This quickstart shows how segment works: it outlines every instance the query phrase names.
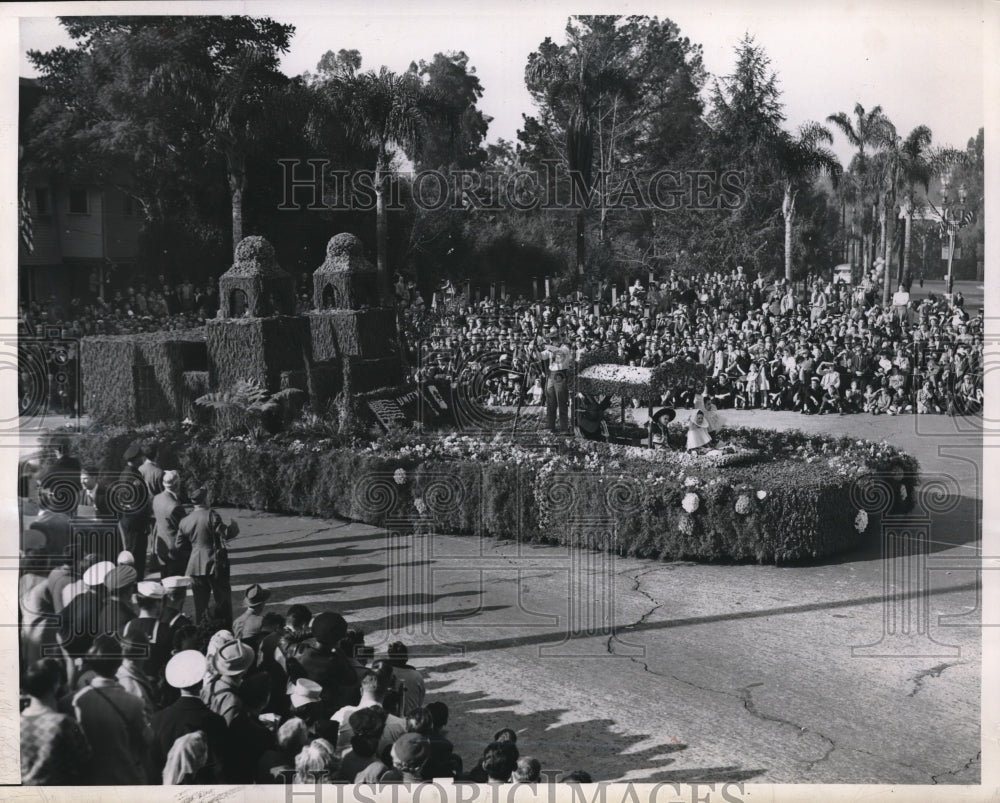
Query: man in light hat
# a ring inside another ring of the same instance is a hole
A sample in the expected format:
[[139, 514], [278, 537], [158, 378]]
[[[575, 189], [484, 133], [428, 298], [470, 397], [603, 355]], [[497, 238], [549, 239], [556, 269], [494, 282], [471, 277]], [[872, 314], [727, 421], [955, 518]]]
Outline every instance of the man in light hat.
[[[161, 774], [172, 744], [179, 737], [198, 730], [205, 732], [210, 751], [209, 762], [216, 765], [226, 735], [226, 722], [220, 715], [210, 710], [199, 697], [206, 669], [206, 657], [198, 650], [185, 650], [174, 655], [166, 665], [165, 678], [168, 685], [180, 691], [180, 697], [173, 703], [155, 714], [152, 719], [154, 738], [152, 752], [155, 771]], [[219, 777], [218, 783], [226, 780]]]
[[213, 659], [214, 670], [218, 673], [202, 688], [201, 698], [211, 709], [225, 719], [227, 726], [231, 724], [242, 709], [242, 703], [237, 693], [241, 681], [253, 667], [256, 655], [252, 647], [238, 640], [231, 640], [221, 646]]
[[173, 641], [173, 629], [167, 624], [161, 621], [163, 602], [166, 592], [162, 584], [156, 581], [142, 581], [137, 584], [136, 602], [139, 615], [127, 623], [124, 630], [126, 638], [139, 634], [146, 638], [149, 646], [143, 665], [143, 670], [148, 677], [158, 680], [169, 657]]
[[186, 593], [191, 584], [191, 578], [184, 576], [171, 576], [163, 579], [162, 584], [166, 592], [162, 613], [161, 620], [175, 630], [186, 625], [193, 624], [184, 612]]
[[[306, 678], [300, 678], [292, 685], [289, 695], [291, 710], [294, 712], [307, 706], [321, 702], [322, 687], [317, 683]], [[294, 716], [301, 716], [295, 712]]]
[[153, 510], [155, 543], [154, 548], [160, 568], [162, 577], [183, 574], [186, 569], [190, 553], [178, 550], [177, 541], [178, 526], [187, 514], [185, 507], [179, 502], [180, 478], [178, 472], [170, 470], [164, 473], [162, 477], [163, 490], [154, 497], [152, 502]]
[[237, 637], [255, 645], [260, 636], [263, 622], [263, 609], [272, 592], [257, 584], [253, 584], [245, 592], [244, 601], [248, 609], [233, 622], [233, 633]]
[[128, 550], [124, 550], [119, 553], [115, 563], [120, 566], [127, 565], [134, 567], [135, 563], [135, 559], [132, 553]]
[[79, 657], [84, 655], [91, 647], [95, 637], [100, 634], [100, 617], [105, 597], [104, 581], [109, 572], [116, 568], [110, 561], [94, 562], [83, 573], [82, 578], [84, 589], [69, 600], [60, 617], [60, 632], [63, 648], [70, 657]]
[[107, 597], [98, 620], [98, 632], [121, 636], [128, 622], [137, 617], [131, 606], [131, 599], [135, 589], [137, 578], [136, 570], [132, 567], [127, 565], [121, 565], [114, 568], [108, 572], [104, 579], [104, 586], [107, 592]]
[[149, 527], [151, 519], [151, 499], [147, 485], [138, 467], [142, 461], [142, 454], [138, 445], [134, 444], [124, 453], [125, 464], [118, 481], [129, 485], [130, 493], [121, 497], [128, 500], [123, 509], [119, 510], [119, 528], [124, 548], [132, 553], [135, 559], [135, 569], [138, 579], [144, 579]]

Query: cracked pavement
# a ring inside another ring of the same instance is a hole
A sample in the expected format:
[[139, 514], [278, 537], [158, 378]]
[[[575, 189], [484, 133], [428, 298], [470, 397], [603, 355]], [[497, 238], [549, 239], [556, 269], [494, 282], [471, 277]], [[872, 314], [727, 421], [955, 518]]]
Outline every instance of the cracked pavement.
[[[942, 659], [930, 639], [911, 638], [907, 655], [872, 657], [854, 655], [851, 648], [884, 640], [883, 565], [878, 541], [838, 562], [792, 567], [651, 562], [584, 550], [575, 554], [564, 547], [486, 541], [460, 536], [389, 534], [367, 525], [224, 510], [240, 519], [242, 534], [233, 545], [235, 602], [249, 583], [262, 582], [275, 592], [268, 609], [284, 610], [292, 602], [339, 610], [365, 630], [377, 651], [398, 637], [411, 646], [412, 662], [426, 673], [429, 700], [440, 699], [450, 706], [449, 736], [466, 762], [473, 761], [498, 729], [512, 726], [519, 734], [519, 747], [553, 771], [585, 769], [600, 780], [935, 784], [977, 783], [979, 773], [979, 692], [980, 630], [975, 627], [941, 627], [938, 616], [966, 614], [959, 622], [978, 622], [974, 571], [933, 572], [930, 590], [931, 637], [960, 651], [957, 657]], [[958, 538], [949, 553], [966, 554], [970, 548]]]
[[[851, 554], [811, 566], [776, 566], [661, 563], [562, 547], [456, 536], [391, 534], [363, 524], [223, 509], [241, 522], [241, 536], [232, 544], [234, 606], [249, 583], [260, 582], [275, 592], [267, 609], [283, 611], [293, 602], [342, 612], [379, 652], [396, 637], [410, 645], [412, 661], [426, 676], [428, 700], [443, 700], [451, 710], [448, 735], [468, 766], [502, 726], [517, 730], [520, 752], [538, 757], [546, 774], [585, 768], [597, 780], [672, 782], [975, 784], [980, 782], [981, 615], [977, 586], [978, 477], [945, 431], [940, 439], [902, 431], [906, 419], [796, 419], [801, 428], [842, 427], [860, 437], [882, 438], [874, 427], [897, 427], [885, 437], [919, 456], [924, 472], [954, 473], [967, 498], [955, 509], [931, 518], [926, 596], [905, 585], [907, 574], [885, 564], [878, 536]], [[944, 417], [931, 417], [933, 426], [945, 427]], [[954, 460], [942, 455], [939, 446], [953, 450]]]

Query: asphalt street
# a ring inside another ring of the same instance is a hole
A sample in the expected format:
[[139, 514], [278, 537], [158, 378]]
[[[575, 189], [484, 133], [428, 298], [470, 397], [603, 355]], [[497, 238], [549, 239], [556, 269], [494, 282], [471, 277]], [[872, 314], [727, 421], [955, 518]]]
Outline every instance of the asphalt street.
[[918, 455], [924, 468], [926, 500], [904, 533], [877, 534], [852, 554], [805, 566], [714, 565], [638, 560], [602, 553], [520, 543], [454, 536], [393, 534], [362, 524], [225, 510], [241, 521], [242, 534], [233, 546], [234, 598], [252, 581], [273, 589], [272, 609], [295, 602], [342, 612], [379, 649], [398, 637], [409, 644], [427, 680], [428, 698], [444, 700], [451, 707], [450, 737], [466, 761], [475, 760], [497, 729], [515, 728], [522, 754], [534, 755], [553, 773], [585, 768], [597, 780], [890, 784], [977, 783], [980, 771], [980, 662], [978, 429], [970, 422], [942, 417], [800, 416], [795, 414], [725, 411], [726, 421], [887, 439]]
[[[615, 554], [518, 543], [514, 527], [507, 541], [429, 534], [396, 534], [358, 523], [222, 509], [240, 521], [241, 535], [232, 545], [234, 604], [250, 583], [262, 583], [274, 592], [268, 608], [283, 611], [291, 602], [340, 612], [365, 631], [377, 651], [398, 638], [410, 645], [412, 661], [425, 675], [429, 700], [442, 699], [450, 708], [449, 736], [467, 763], [474, 761], [499, 728], [514, 728], [521, 753], [538, 757], [548, 777], [583, 768], [597, 780], [689, 782], [944, 784], [980, 782], [981, 612], [980, 608], [981, 422], [945, 417], [808, 416], [763, 411], [723, 411], [723, 422], [885, 439], [919, 456], [925, 480], [917, 509], [902, 531], [875, 532], [863, 547], [848, 555], [802, 566], [719, 565], [628, 559]], [[36, 438], [24, 432], [23, 451], [33, 450]]]

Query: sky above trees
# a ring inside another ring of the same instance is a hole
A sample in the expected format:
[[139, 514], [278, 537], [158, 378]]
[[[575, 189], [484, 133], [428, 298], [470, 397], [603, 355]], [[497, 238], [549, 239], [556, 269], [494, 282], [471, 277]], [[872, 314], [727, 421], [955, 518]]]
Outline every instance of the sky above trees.
[[[747, 31], [766, 49], [779, 79], [788, 124], [793, 127], [808, 120], [821, 120], [834, 108], [881, 105], [903, 131], [924, 123], [935, 132], [935, 141], [961, 147], [984, 123], [984, 26], [977, 4], [950, 4], [934, 0], [913, 0], [849, 6], [841, 2], [811, 5], [774, 0], [743, 4], [710, 0], [696, 4], [667, 2], [647, 11], [675, 21], [684, 35], [703, 47], [704, 67], [710, 75], [721, 76], [732, 72], [735, 46]], [[497, 4], [491, 8], [425, 3], [417, 15], [410, 6], [391, 0], [376, 6], [346, 3], [337, 17], [317, 4], [292, 3], [268, 10], [278, 21], [295, 25], [296, 33], [280, 67], [289, 77], [314, 70], [323, 53], [344, 48], [360, 50], [366, 70], [385, 65], [397, 72], [405, 71], [412, 60], [431, 59], [436, 52], [465, 51], [483, 86], [482, 111], [493, 118], [486, 140], [513, 139], [524, 115], [536, 112], [522, 76], [527, 57], [547, 35], [561, 43], [568, 9], [556, 4]], [[21, 20], [21, 51], [50, 48], [68, 41], [53, 16]], [[832, 148], [845, 164], [853, 149], [838, 136]], [[230, 11], [255, 14], [252, 1]], [[594, 4], [594, 11], [612, 12], [614, 4]], [[35, 74], [22, 56], [20, 74]], [[573, 12], [586, 12], [586, 2], [573, 4]]]

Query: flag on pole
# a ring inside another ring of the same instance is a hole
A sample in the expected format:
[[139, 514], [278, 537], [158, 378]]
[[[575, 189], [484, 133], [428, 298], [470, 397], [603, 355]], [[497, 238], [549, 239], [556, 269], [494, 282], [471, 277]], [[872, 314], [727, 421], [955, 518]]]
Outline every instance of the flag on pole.
[[30, 204], [27, 187], [22, 185], [19, 206], [19, 232], [20, 238], [26, 250], [29, 254], [33, 253], [34, 248], [33, 233], [33, 220], [31, 214]]

